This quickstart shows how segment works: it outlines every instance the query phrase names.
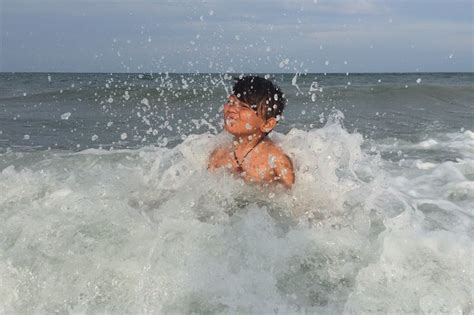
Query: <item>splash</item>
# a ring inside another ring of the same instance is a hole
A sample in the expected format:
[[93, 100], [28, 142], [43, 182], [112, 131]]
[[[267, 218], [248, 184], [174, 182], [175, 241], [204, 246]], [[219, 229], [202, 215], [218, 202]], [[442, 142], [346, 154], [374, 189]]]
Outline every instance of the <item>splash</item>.
[[469, 311], [473, 271], [469, 266], [473, 201], [472, 184], [473, 161], [467, 159], [461, 162], [443, 162], [431, 169], [408, 167], [396, 170], [378, 154], [362, 150], [365, 141], [360, 134], [347, 132], [342, 126], [343, 113], [334, 112], [322, 129], [306, 131], [292, 128], [286, 135], [276, 133], [271, 136], [292, 158], [296, 171], [296, 183], [292, 191], [246, 185], [240, 179], [223, 172], [211, 175], [206, 169], [208, 154], [217, 144], [231, 140], [224, 134], [191, 135], [174, 148], [158, 147], [109, 151], [90, 149], [76, 153], [56, 151], [19, 153], [10, 151], [2, 155], [0, 179], [0, 239], [0, 311], [6, 313], [92, 312], [169, 313], [257, 313], [423, 312]]

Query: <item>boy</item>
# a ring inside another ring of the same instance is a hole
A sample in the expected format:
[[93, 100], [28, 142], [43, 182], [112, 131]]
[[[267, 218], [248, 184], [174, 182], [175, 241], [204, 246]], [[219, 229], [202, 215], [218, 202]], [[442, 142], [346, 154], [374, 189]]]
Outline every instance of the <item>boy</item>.
[[292, 163], [288, 156], [267, 137], [268, 133], [275, 127], [282, 114], [286, 102], [280, 89], [269, 80], [256, 76], [246, 76], [237, 80], [233, 88], [233, 94], [228, 97], [228, 101], [224, 105], [224, 129], [234, 136], [233, 144], [220, 147], [213, 151], [210, 157], [208, 169], [213, 170], [223, 167], [228, 168], [232, 173], [239, 174], [246, 182], [255, 182], [261, 184], [276, 182], [283, 184], [287, 188], [291, 188], [295, 179]]

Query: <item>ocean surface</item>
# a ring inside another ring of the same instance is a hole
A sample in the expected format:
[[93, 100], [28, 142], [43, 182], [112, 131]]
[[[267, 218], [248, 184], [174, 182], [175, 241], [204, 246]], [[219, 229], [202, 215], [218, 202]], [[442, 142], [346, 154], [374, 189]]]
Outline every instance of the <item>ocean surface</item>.
[[291, 191], [249, 185], [223, 171], [212, 175], [206, 170], [209, 153], [219, 144], [232, 139], [223, 132], [222, 106], [237, 74], [165, 74], [0, 73], [0, 313], [34, 313], [231, 314], [438, 313], [473, 314], [474, 264], [474, 73], [344, 74], [267, 74], [280, 86], [289, 101], [282, 120], [270, 137], [288, 153], [295, 165], [296, 183]]

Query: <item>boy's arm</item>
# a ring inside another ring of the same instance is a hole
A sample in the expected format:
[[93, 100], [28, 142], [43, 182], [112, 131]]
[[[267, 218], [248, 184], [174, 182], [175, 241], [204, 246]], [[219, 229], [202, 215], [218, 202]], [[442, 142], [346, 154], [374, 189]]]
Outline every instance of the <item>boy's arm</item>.
[[221, 148], [216, 148], [211, 154], [209, 158], [208, 169], [209, 170], [214, 170], [220, 167], [221, 162], [223, 153], [224, 150]]
[[286, 155], [282, 153], [276, 160], [275, 167], [275, 171], [279, 181], [281, 183], [287, 188], [291, 188], [295, 181], [295, 178], [293, 166], [291, 161], [289, 157]]

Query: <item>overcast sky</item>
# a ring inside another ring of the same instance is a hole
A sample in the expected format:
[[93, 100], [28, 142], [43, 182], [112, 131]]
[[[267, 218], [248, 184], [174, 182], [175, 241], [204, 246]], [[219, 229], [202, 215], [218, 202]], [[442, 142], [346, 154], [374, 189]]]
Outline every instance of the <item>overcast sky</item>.
[[87, 72], [330, 72], [396, 72], [473, 71], [473, 0], [395, 0], [389, 1], [357, 0], [246, 0], [242, 1], [208, 0], [200, 1], [176, 0], [0, 0], [0, 71]]

